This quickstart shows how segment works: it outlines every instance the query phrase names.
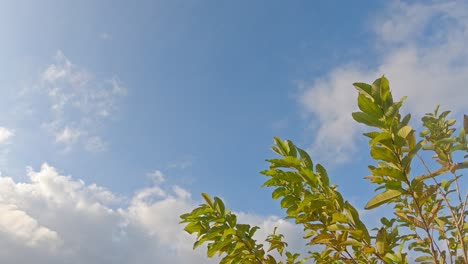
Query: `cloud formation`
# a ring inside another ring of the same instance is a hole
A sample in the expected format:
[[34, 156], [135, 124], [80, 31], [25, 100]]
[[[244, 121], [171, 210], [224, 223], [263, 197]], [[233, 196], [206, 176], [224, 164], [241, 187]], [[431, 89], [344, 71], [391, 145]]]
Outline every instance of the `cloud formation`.
[[44, 93], [49, 104], [50, 117], [49, 120], [45, 120], [43, 125], [55, 139], [56, 143], [63, 145], [66, 149], [70, 149], [75, 143], [81, 142], [87, 151], [96, 152], [105, 150], [107, 145], [105, 141], [95, 133], [103, 121], [111, 119], [118, 109], [119, 100], [126, 95], [127, 90], [121, 83], [117, 77], [104, 80], [98, 80], [88, 71], [75, 65], [59, 50], [55, 56], [55, 62], [46, 67], [42, 73], [39, 86], [40, 91]]
[[358, 82], [370, 82], [384, 74], [389, 78], [391, 88], [396, 98], [408, 96], [405, 109], [415, 113], [417, 118], [423, 114], [431, 111], [437, 104], [441, 104], [444, 109], [448, 108], [458, 113], [468, 110], [467, 98], [468, 90], [465, 86], [468, 82], [468, 51], [465, 47], [468, 40], [468, 4], [461, 2], [435, 2], [428, 4], [398, 2], [393, 2], [385, 13], [376, 18], [374, 31], [376, 48], [381, 57], [374, 60], [379, 62], [376, 67], [365, 68], [361, 62], [357, 61], [336, 67], [325, 76], [315, 80], [304, 89], [299, 100], [305, 112], [313, 118], [312, 127], [317, 129], [311, 149], [324, 155], [329, 162], [336, 163], [347, 162], [356, 149], [354, 142], [360, 128], [351, 118], [351, 112], [356, 110], [356, 93], [351, 83]]
[[4, 127], [0, 127], [0, 144], [4, 144], [4, 143], [8, 142], [8, 140], [14, 136], [14, 132], [13, 131], [9, 129]]
[[[192, 252], [194, 238], [182, 231], [183, 226], [178, 224], [180, 214], [188, 212], [198, 204], [185, 189], [177, 186], [164, 190], [157, 186], [137, 190], [131, 198], [121, 197], [102, 187], [93, 184], [87, 185], [83, 181], [74, 179], [70, 176], [63, 176], [53, 167], [44, 163], [39, 170], [28, 169], [28, 182], [16, 182], [10, 177], [0, 177], [0, 262], [5, 263], [101, 263], [161, 263], [217, 263], [205, 258], [205, 248]], [[301, 229], [290, 223], [274, 216], [266, 217], [243, 213], [239, 213], [239, 220], [258, 225], [262, 228], [256, 236], [262, 241], [276, 225], [291, 241], [291, 246], [301, 248]]]
[[153, 182], [157, 184], [165, 182], [165, 177], [163, 173], [159, 170], [154, 170], [154, 171], [147, 174], [147, 175]]

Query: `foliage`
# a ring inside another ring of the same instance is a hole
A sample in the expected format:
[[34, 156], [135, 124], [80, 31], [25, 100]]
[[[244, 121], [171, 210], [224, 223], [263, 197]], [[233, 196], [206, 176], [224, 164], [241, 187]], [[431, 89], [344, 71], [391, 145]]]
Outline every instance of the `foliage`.
[[[376, 163], [368, 167], [371, 174], [365, 178], [375, 185], [377, 194], [366, 203], [365, 209], [370, 210], [386, 204], [393, 207], [394, 218], [381, 218], [381, 226], [369, 230], [360, 218], [357, 209], [343, 198], [335, 185], [331, 184], [326, 169], [320, 164], [314, 165], [309, 155], [288, 140], [283, 141], [275, 137], [273, 151], [279, 154], [280, 158], [267, 160], [270, 164], [269, 169], [260, 172], [268, 177], [263, 186], [273, 187], [272, 198], [280, 200], [280, 206], [286, 210], [286, 218], [304, 227], [304, 237], [308, 245], [320, 251], [312, 252], [300, 260], [300, 255], [289, 252], [281, 234], [273, 233], [265, 240], [269, 244], [268, 251], [252, 237], [259, 228], [237, 223], [236, 215], [226, 209], [222, 201], [216, 196], [213, 201], [207, 194], [202, 194], [205, 202], [191, 212], [180, 217], [185, 225], [185, 231], [196, 236], [195, 248], [207, 242], [208, 258], [218, 254], [222, 257], [220, 263], [303, 263], [310, 259], [318, 263], [408, 263], [410, 255], [418, 263], [468, 263], [467, 250], [468, 242], [466, 216], [468, 194], [462, 195], [459, 183], [459, 170], [468, 168], [466, 131], [468, 131], [468, 116], [465, 116], [464, 126], [455, 134], [455, 119], [448, 119], [449, 111], [439, 112], [439, 107], [422, 118], [423, 129], [418, 138], [415, 129], [409, 125], [411, 114], [402, 117], [400, 110], [405, 98], [394, 102], [387, 78], [381, 77], [372, 84], [358, 83], [353, 84], [358, 91], [358, 106], [361, 111], [352, 113], [354, 120], [374, 129], [364, 135], [369, 138], [370, 155]], [[423, 153], [430, 153], [438, 168], [431, 171], [423, 158]], [[422, 174], [415, 173], [415, 162], [425, 170]], [[279, 261], [271, 254], [274, 250], [283, 261]]]

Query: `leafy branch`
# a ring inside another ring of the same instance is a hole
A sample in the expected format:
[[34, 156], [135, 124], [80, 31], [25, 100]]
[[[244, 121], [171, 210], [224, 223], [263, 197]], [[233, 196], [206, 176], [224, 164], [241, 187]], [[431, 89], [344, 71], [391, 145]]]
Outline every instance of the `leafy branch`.
[[[321, 164], [314, 164], [308, 153], [295, 145], [292, 141], [275, 138], [272, 150], [281, 157], [268, 160], [270, 167], [260, 173], [268, 177], [263, 186], [273, 188], [272, 199], [279, 200], [281, 208], [285, 209], [286, 217], [302, 227], [307, 245], [320, 250], [310, 253], [301, 260], [299, 254], [285, 253], [285, 264], [303, 263], [310, 259], [318, 263], [408, 263], [408, 255], [416, 255], [415, 262], [424, 263], [467, 263], [468, 225], [465, 218], [468, 194], [461, 194], [459, 171], [468, 168], [466, 131], [468, 131], [468, 116], [464, 116], [464, 125], [454, 137], [456, 120], [447, 118], [451, 111], [439, 112], [439, 107], [422, 118], [424, 130], [416, 137], [416, 131], [410, 124], [411, 114], [401, 115], [400, 110], [406, 98], [394, 102], [387, 78], [382, 76], [371, 84], [359, 83], [353, 84], [358, 92], [358, 106], [360, 111], [352, 113], [353, 119], [375, 130], [363, 134], [369, 138], [370, 155], [377, 163], [368, 166], [371, 175], [364, 177], [376, 186], [377, 194], [366, 203], [365, 210], [371, 210], [385, 204], [393, 206], [394, 218], [381, 217], [382, 226], [369, 230], [359, 217], [358, 210], [343, 198], [336, 185], [331, 184], [327, 171]], [[202, 194], [205, 202], [191, 212], [180, 216], [187, 232], [196, 235], [195, 248], [207, 242], [207, 257], [213, 257], [216, 253], [222, 257], [220, 263], [254, 263], [261, 264], [284, 263], [268, 253], [274, 251], [282, 258], [288, 244], [283, 241], [284, 236], [273, 231], [266, 240], [269, 245], [268, 251], [252, 237], [259, 228], [237, 223], [237, 216], [227, 209], [217, 196], [213, 200], [206, 194]], [[422, 156], [422, 152], [431, 152], [433, 160], [441, 167], [431, 171]], [[416, 157], [425, 169], [425, 174], [414, 174], [413, 162]], [[458, 153], [465, 156], [460, 160]]]

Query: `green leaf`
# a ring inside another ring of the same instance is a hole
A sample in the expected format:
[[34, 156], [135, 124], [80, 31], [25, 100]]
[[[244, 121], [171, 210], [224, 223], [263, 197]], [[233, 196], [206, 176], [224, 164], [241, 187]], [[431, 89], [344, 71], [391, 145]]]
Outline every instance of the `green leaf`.
[[378, 118], [382, 117], [383, 113], [379, 106], [375, 104], [372, 100], [363, 94], [359, 94], [358, 97], [358, 106], [361, 111], [377, 118]]
[[292, 196], [288, 196], [284, 197], [281, 201], [281, 208], [287, 208], [297, 203], [298, 201], [298, 199]]
[[297, 169], [301, 167], [301, 163], [297, 158], [290, 156], [285, 156], [284, 159], [274, 159], [266, 160], [271, 163], [270, 168], [277, 168], [281, 167], [288, 168], [293, 168]]
[[307, 152], [299, 148], [297, 148], [297, 152], [298, 151], [300, 156], [300, 160], [303, 166], [308, 167], [306, 168], [312, 169], [313, 167], [313, 163], [310, 157]]
[[377, 207], [392, 200], [393, 199], [400, 196], [401, 194], [401, 192], [397, 190], [386, 190], [385, 192], [381, 193], [378, 194], [368, 201], [368, 202], [365, 207], [366, 210], [372, 209]]
[[213, 203], [209, 195], [205, 193], [202, 193], [201, 195], [209, 206], [214, 209]]
[[408, 125], [409, 122], [411, 118], [411, 114], [408, 114], [402, 119], [401, 124], [404, 126]]
[[459, 134], [459, 140], [461, 144], [462, 142], [462, 145], [466, 145], [466, 130], [463, 128], [461, 128]]
[[224, 216], [225, 212], [225, 206], [223, 202], [220, 198], [216, 197], [214, 197], [215, 203], [216, 206], [215, 206], [220, 214], [223, 216]]
[[403, 219], [407, 222], [412, 224], [420, 228], [424, 229], [424, 223], [412, 216], [408, 215], [403, 212], [399, 211], [395, 212], [395, 216], [396, 215]]
[[396, 115], [401, 107], [403, 103], [406, 99], [406, 97], [407, 96], [403, 97], [402, 98], [399, 102], [395, 103], [388, 108], [385, 113], [385, 116], [391, 119], [396, 116]]
[[318, 164], [316, 166], [316, 172], [319, 174], [322, 181], [323, 185], [328, 186], [329, 186], [329, 178], [327, 173], [325, 169], [322, 165]]
[[393, 178], [397, 180], [402, 181], [406, 180], [405, 176], [403, 172], [395, 168], [389, 167], [383, 167], [377, 168], [370, 166], [369, 168], [371, 171], [372, 175], [377, 176], [385, 176]]
[[288, 147], [280, 138], [276, 137], [274, 137], [274, 143], [276, 147], [277, 148], [273, 147], [273, 149], [274, 151], [283, 156], [285, 156], [287, 155], [289, 151]]
[[297, 155], [296, 146], [291, 142], [293, 141], [288, 140], [287, 139], [286, 144], [288, 147], [288, 156], [296, 157]]
[[376, 131], [365, 133], [364, 133], [363, 134], [363, 135], [372, 139], [373, 139], [382, 133]]
[[335, 236], [334, 235], [323, 233], [325, 234], [320, 234], [315, 237], [308, 243], [309, 245], [318, 244], [325, 244], [329, 242], [330, 240], [335, 238]]
[[377, 127], [379, 128], [384, 126], [384, 122], [366, 113], [362, 112], [354, 112], [353, 111], [352, 116], [356, 122], [362, 123], [369, 126]]
[[389, 150], [385, 148], [375, 146], [371, 148], [370, 155], [376, 160], [381, 160], [392, 163], [397, 163], [397, 159], [395, 155]]
[[285, 190], [287, 190], [283, 187], [279, 187], [281, 188], [278, 188], [272, 192], [272, 199], [276, 200], [277, 199], [282, 196], [284, 196]]
[[464, 126], [463, 126], [465, 131], [468, 131], [468, 115], [465, 114], [464, 117]]
[[376, 247], [379, 254], [384, 255], [386, 246], [387, 233], [385, 229], [385, 228], [382, 227], [378, 232], [376, 238]]
[[381, 78], [377, 79], [373, 82], [371, 92], [372, 97], [376, 103], [380, 105], [382, 104], [381, 89]]
[[438, 146], [442, 144], [451, 144], [456, 142], [458, 140], [455, 138], [444, 138], [439, 140], [434, 143], [435, 146]]
[[369, 96], [370, 98], [372, 94], [372, 86], [368, 84], [364, 83], [353, 83], [353, 85], [359, 92]]
[[198, 232], [202, 230], [203, 230], [203, 226], [201, 226], [201, 224], [197, 222], [193, 222], [195, 223], [191, 223], [187, 224], [185, 228], [183, 229], [190, 234], [195, 233], [193, 232]]
[[407, 137], [413, 130], [411, 126], [406, 126], [402, 127], [398, 132], [397, 135], [405, 139], [407, 138]]
[[408, 153], [403, 159], [401, 163], [404, 168], [407, 168], [410, 164], [413, 158], [421, 148], [423, 146], [423, 142], [421, 141], [419, 141]]
[[[388, 79], [384, 76], [383, 75], [380, 79], [380, 89], [381, 97], [382, 101], [386, 102], [389, 96], [391, 97], [390, 86], [389, 88], [389, 83]], [[390, 100], [390, 104], [392, 103]]]
[[334, 212], [332, 216], [333, 222], [337, 222], [346, 223], [348, 222], [348, 218], [343, 214], [339, 212]]
[[432, 261], [433, 260], [432, 256], [420, 256], [416, 258], [415, 261], [416, 262], [428, 261]]
[[392, 138], [391, 134], [390, 134], [386, 132], [381, 132], [378, 136], [374, 137], [369, 143], [369, 146], [373, 146], [377, 143], [380, 143], [381, 141], [390, 140]]

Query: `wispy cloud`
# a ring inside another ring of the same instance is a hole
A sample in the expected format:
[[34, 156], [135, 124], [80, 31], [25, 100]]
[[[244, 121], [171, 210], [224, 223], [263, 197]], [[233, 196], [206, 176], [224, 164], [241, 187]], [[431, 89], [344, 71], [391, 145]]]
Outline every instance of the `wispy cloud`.
[[192, 167], [193, 163], [193, 157], [188, 157], [190, 158], [182, 159], [178, 161], [173, 162], [168, 165], [169, 168], [181, 169], [185, 169], [191, 167]]
[[55, 62], [47, 66], [43, 71], [36, 90], [45, 95], [49, 106], [49, 118], [43, 121], [43, 127], [55, 138], [55, 142], [62, 145], [69, 150], [76, 142], [81, 142], [85, 149], [92, 152], [96, 152], [105, 150], [107, 146], [106, 141], [97, 134], [99, 129], [102, 125], [103, 121], [113, 119], [115, 113], [117, 112], [120, 99], [126, 95], [127, 90], [122, 84], [117, 77], [101, 80], [97, 79], [93, 74], [84, 68], [77, 66], [60, 51], [55, 54]]
[[5, 127], [0, 127], [0, 144], [3, 144], [7, 142], [15, 135], [14, 131]]
[[312, 126], [316, 132], [312, 150], [324, 155], [329, 161], [334, 163], [347, 162], [356, 149], [355, 138], [360, 127], [352, 120], [350, 113], [356, 109], [356, 93], [351, 84], [358, 81], [370, 82], [384, 74], [389, 78], [391, 87], [396, 97], [408, 96], [405, 108], [419, 115], [431, 111], [435, 105], [440, 104], [457, 112], [467, 110], [468, 91], [465, 87], [468, 82], [468, 51], [465, 47], [468, 40], [468, 4], [461, 2], [435, 2], [426, 5], [400, 2], [394, 3], [374, 21], [375, 25], [376, 47], [380, 54], [381, 60], [377, 67], [370, 68], [357, 61], [338, 66], [326, 75], [305, 86], [299, 100], [305, 112], [313, 118]]
[[61, 143], [68, 145], [72, 144], [77, 141], [81, 134], [80, 131], [67, 127], [66, 126], [63, 130], [58, 132], [55, 136], [56, 142]]
[[148, 176], [154, 183], [159, 184], [165, 182], [166, 179], [165, 178], [164, 174], [159, 170], [155, 170], [147, 174], [147, 178]]

